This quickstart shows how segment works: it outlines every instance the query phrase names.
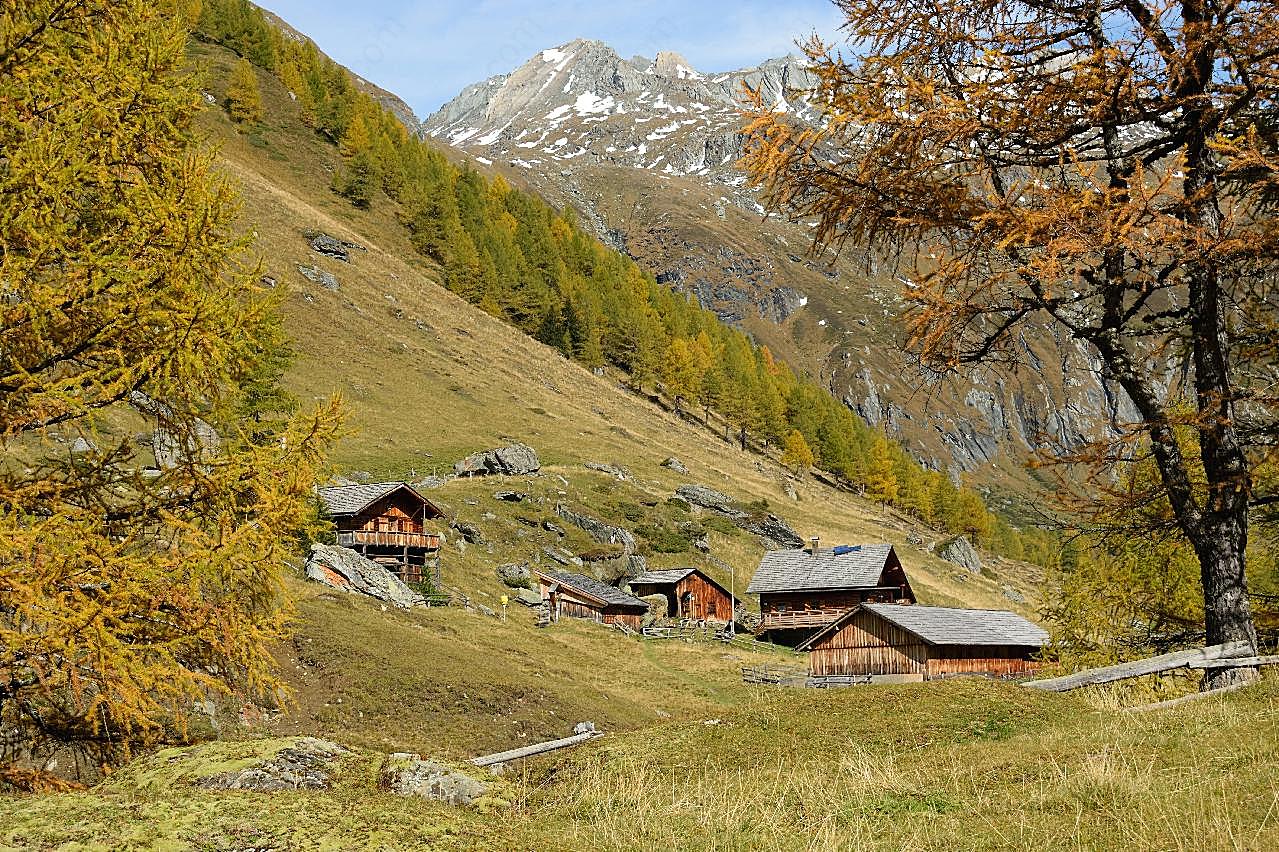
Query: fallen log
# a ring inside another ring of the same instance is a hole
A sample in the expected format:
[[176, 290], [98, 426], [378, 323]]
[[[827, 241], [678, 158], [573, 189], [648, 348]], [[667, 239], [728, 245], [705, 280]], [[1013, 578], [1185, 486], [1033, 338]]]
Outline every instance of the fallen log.
[[1205, 669], [1251, 667], [1258, 667], [1279, 664], [1279, 655], [1262, 656], [1240, 657], [1218, 660], [1200, 661], [1189, 663], [1188, 667], [1192, 669]]
[[1174, 652], [1145, 659], [1109, 666], [1091, 669], [1065, 676], [1026, 682], [1023, 686], [1050, 691], [1067, 691], [1082, 687], [1148, 675], [1188, 666], [1192, 663], [1240, 658], [1252, 652], [1252, 645], [1242, 640], [1202, 648]]
[[1129, 708], [1126, 712], [1143, 712], [1169, 708], [1196, 701], [1201, 699], [1220, 695], [1236, 691], [1252, 684], [1244, 683], [1239, 683], [1187, 695], [1150, 704]]
[[470, 762], [477, 766], [488, 766], [511, 761], [572, 746], [602, 735], [603, 732], [596, 730], [593, 723], [580, 723], [574, 728], [581, 731], [569, 737], [545, 742], [474, 758]]

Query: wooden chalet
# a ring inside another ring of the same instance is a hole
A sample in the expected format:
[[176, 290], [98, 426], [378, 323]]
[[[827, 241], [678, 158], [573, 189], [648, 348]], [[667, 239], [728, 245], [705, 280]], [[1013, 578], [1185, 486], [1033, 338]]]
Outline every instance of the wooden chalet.
[[797, 650], [808, 651], [810, 674], [813, 678], [848, 676], [881, 676], [899, 680], [925, 680], [956, 675], [1014, 676], [1032, 673], [1038, 664], [1033, 658], [1049, 638], [1044, 630], [1013, 612], [998, 610], [977, 610], [898, 604], [867, 603], [845, 613], [797, 646]]
[[666, 598], [668, 603], [666, 615], [670, 617], [727, 623], [734, 618], [734, 599], [730, 592], [697, 568], [690, 567], [677, 569], [649, 571], [627, 581], [632, 593], [638, 596], [661, 594]]
[[761, 633], [768, 633], [780, 642], [797, 641], [865, 602], [914, 603], [915, 597], [901, 563], [891, 544], [844, 545], [821, 549], [819, 540], [813, 539], [809, 548], [772, 551], [765, 554], [746, 591], [760, 596]]
[[440, 535], [427, 529], [427, 522], [444, 516], [441, 510], [404, 481], [319, 488], [318, 497], [325, 512], [333, 521], [337, 530], [337, 544], [352, 549], [392, 570], [405, 582], [421, 582], [429, 579], [437, 590], [440, 584], [439, 567]]
[[586, 619], [606, 624], [621, 623], [634, 630], [639, 630], [649, 609], [647, 602], [596, 579], [565, 571], [534, 569], [543, 601], [548, 605], [552, 621], [562, 616]]

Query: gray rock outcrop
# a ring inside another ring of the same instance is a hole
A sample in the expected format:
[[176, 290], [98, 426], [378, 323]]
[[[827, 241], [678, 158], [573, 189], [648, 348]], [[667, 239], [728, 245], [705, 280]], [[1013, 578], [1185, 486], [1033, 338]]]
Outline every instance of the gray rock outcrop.
[[343, 240], [324, 233], [308, 234], [311, 249], [320, 254], [348, 263], [350, 262], [350, 254], [352, 250], [366, 251], [365, 247], [357, 243]]
[[727, 495], [703, 485], [691, 484], [678, 486], [674, 494], [692, 505], [720, 512], [726, 512], [732, 508], [732, 501]]
[[341, 288], [338, 279], [330, 273], [317, 267], [299, 264], [296, 269], [303, 277], [327, 290], [333, 291], [337, 291]]
[[470, 805], [487, 791], [489, 784], [436, 762], [422, 759], [418, 754], [404, 753], [394, 753], [387, 756], [379, 771], [379, 788], [403, 797], [418, 797], [459, 806]]
[[524, 443], [516, 443], [505, 447], [474, 453], [459, 461], [454, 466], [455, 474], [459, 476], [492, 475], [522, 475], [536, 473], [540, 468], [540, 461], [535, 450]]
[[661, 465], [675, 472], [683, 474], [688, 474], [689, 470], [678, 457], [671, 456], [664, 460]]
[[170, 469], [188, 461], [199, 461], [216, 454], [220, 446], [220, 436], [212, 426], [200, 418], [191, 418], [188, 425], [180, 430], [175, 424], [176, 414], [170, 406], [152, 398], [141, 391], [133, 391], [129, 398], [130, 405], [139, 412], [155, 419], [156, 424], [151, 434], [149, 442], [158, 469]]
[[531, 608], [540, 606], [543, 602], [540, 594], [535, 590], [528, 588], [520, 588], [514, 590], [513, 595], [516, 602]]
[[556, 504], [555, 514], [586, 532], [592, 539], [600, 543], [621, 545], [624, 557], [634, 554], [637, 545], [635, 537], [630, 531], [589, 516], [572, 511], [562, 504]]
[[527, 564], [515, 563], [501, 565], [495, 569], [496, 576], [507, 586], [513, 588], [527, 588], [531, 582], [531, 572]]
[[307, 789], [320, 790], [331, 787], [333, 772], [341, 758], [351, 753], [348, 749], [333, 742], [312, 737], [299, 737], [273, 755], [242, 769], [220, 773], [196, 779], [193, 785], [208, 790], [242, 790], [260, 792]]
[[947, 561], [960, 566], [971, 573], [980, 574], [983, 566], [979, 554], [966, 536], [959, 536], [938, 548], [936, 552], [939, 557]]
[[620, 481], [630, 481], [632, 477], [629, 471], [617, 465], [601, 463], [587, 462], [584, 467], [593, 471], [605, 473], [615, 478]]
[[693, 484], [677, 487], [675, 497], [728, 519], [740, 528], [759, 536], [765, 545], [774, 549], [803, 547], [803, 539], [780, 517], [765, 511], [752, 512], [736, 507], [727, 495], [703, 485]]
[[390, 571], [377, 563], [348, 548], [317, 543], [312, 546], [312, 551], [306, 563], [305, 572], [308, 579], [323, 583], [337, 589], [368, 596], [400, 608], [408, 608], [424, 604], [424, 598], [412, 590]]

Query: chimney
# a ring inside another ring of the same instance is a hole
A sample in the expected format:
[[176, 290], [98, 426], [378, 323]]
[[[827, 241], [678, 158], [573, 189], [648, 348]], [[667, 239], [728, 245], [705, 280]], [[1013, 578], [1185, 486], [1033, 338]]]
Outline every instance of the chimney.
[[810, 538], [810, 543], [811, 547], [810, 551], [811, 555], [816, 556], [819, 552], [819, 537], [815, 536]]

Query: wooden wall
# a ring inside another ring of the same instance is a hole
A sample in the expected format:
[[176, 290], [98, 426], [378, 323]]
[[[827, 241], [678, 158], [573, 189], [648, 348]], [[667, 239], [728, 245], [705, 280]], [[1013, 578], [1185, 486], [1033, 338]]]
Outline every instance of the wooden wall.
[[893, 602], [901, 596], [895, 589], [862, 590], [765, 593], [760, 595], [761, 612], [766, 622], [771, 613], [805, 613], [829, 616], [826, 620], [831, 620], [865, 602]]
[[867, 611], [861, 611], [835, 633], [810, 650], [809, 658], [810, 672], [814, 677], [853, 674], [925, 674], [927, 669], [928, 649], [921, 640]]
[[605, 612], [603, 616], [603, 622], [608, 624], [617, 623], [622, 623], [634, 630], [639, 631], [642, 627], [644, 613], [625, 611], [614, 611], [610, 610]]
[[372, 504], [359, 514], [339, 521], [338, 528], [342, 530], [356, 530], [410, 532], [420, 533], [424, 531], [423, 524], [424, 506], [407, 493], [402, 490], [386, 496]]
[[[647, 609], [636, 612], [625, 610], [612, 606], [606, 606], [577, 595], [567, 587], [561, 585], [555, 594], [559, 616], [578, 618], [609, 624], [620, 622], [636, 630], [640, 629]], [[539, 578], [539, 592], [544, 601], [550, 597], [551, 582], [544, 578]]]
[[868, 611], [861, 611], [844, 626], [809, 651], [809, 667], [813, 676], [872, 674], [919, 674], [927, 679], [962, 674], [982, 674], [1008, 676], [1032, 673], [1038, 664], [1031, 659], [1036, 649], [1011, 646], [933, 646]]
[[[677, 612], [682, 617], [703, 620], [713, 620], [728, 623], [732, 618], [732, 603], [729, 595], [694, 571], [677, 583], [675, 587], [676, 600], [680, 602]], [[692, 595], [691, 611], [684, 611], [682, 603], [688, 593]]]
[[987, 674], [1001, 676], [1009, 676], [1033, 673], [1039, 664], [1030, 658], [1035, 649], [1001, 646], [939, 646], [931, 649], [926, 675], [930, 678], [961, 674]]

